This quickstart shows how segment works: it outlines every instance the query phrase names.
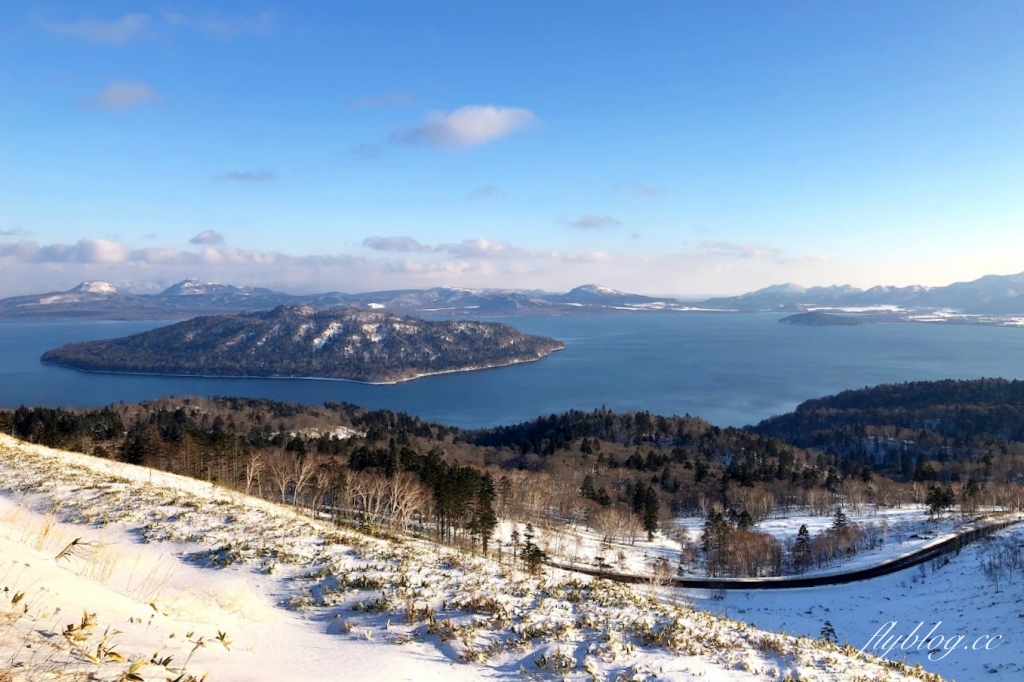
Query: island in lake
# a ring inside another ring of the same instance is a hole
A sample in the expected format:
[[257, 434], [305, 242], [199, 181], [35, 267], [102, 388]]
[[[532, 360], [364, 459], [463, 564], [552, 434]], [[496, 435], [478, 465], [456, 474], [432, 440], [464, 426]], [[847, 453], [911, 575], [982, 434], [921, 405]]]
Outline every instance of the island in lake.
[[779, 320], [780, 323], [810, 326], [852, 326], [865, 324], [870, 321], [862, 317], [858, 317], [847, 315], [840, 315], [827, 313], [820, 311], [813, 311], [788, 316]]
[[395, 383], [435, 374], [495, 367], [537, 360], [565, 346], [562, 342], [550, 338], [524, 334], [505, 324], [470, 321], [430, 321], [383, 312], [341, 308], [319, 311], [309, 306], [280, 306], [270, 311], [199, 317], [127, 337], [70, 344], [44, 353], [41, 362], [88, 371], [174, 375], [343, 379], [371, 383]]

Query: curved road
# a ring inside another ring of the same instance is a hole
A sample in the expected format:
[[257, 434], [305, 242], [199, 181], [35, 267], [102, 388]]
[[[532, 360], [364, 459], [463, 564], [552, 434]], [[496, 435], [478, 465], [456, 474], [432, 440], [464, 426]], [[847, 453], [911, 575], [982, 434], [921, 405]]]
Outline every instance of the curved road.
[[[750, 578], [671, 578], [667, 584], [675, 587], [699, 589], [726, 590], [781, 589], [803, 588], [842, 584], [871, 579], [897, 572], [924, 563], [942, 555], [957, 552], [965, 546], [1024, 520], [1019, 517], [1007, 520], [979, 522], [949, 538], [925, 546], [912, 552], [873, 566], [842, 573], [808, 576]], [[625, 583], [641, 584], [651, 582], [650, 577], [604, 571], [594, 568], [567, 565], [549, 561], [547, 565], [561, 569]]]

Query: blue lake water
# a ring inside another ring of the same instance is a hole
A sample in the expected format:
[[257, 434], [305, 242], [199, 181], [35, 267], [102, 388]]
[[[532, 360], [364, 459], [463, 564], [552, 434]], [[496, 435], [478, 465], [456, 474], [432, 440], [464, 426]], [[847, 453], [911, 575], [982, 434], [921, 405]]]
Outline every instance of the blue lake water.
[[1024, 329], [940, 324], [883, 324], [848, 327], [806, 327], [777, 324], [778, 315], [693, 313], [677, 314], [640, 313], [571, 317], [516, 318], [505, 321], [524, 331], [563, 339], [567, 348], [537, 362], [482, 371], [442, 375], [391, 386], [374, 386], [338, 381], [194, 378], [90, 374], [40, 364], [39, 357], [46, 350], [73, 341], [115, 337], [146, 330], [164, 323], [75, 321], [43, 322], [0, 321], [0, 405], [95, 406], [119, 401], [132, 402], [168, 395], [236, 395], [315, 404], [333, 400], [408, 412], [433, 421], [468, 427], [504, 424], [574, 408], [589, 410], [604, 405], [616, 410], [644, 409], [661, 414], [690, 413], [722, 426], [747, 424], [792, 409], [801, 401], [847, 389], [895, 381], [987, 377], [1024, 378]]

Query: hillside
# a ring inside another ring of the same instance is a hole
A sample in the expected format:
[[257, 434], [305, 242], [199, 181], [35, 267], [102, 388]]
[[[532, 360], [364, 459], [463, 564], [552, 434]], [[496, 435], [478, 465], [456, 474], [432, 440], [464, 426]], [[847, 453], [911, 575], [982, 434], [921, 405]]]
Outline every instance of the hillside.
[[770, 418], [752, 428], [756, 433], [782, 439], [798, 447], [813, 447], [838, 457], [850, 466], [868, 465], [877, 470], [920, 481], [1020, 481], [1024, 475], [1024, 382], [999, 379], [981, 379], [969, 381], [951, 380], [894, 384], [841, 392], [837, 395], [805, 401], [794, 412]]
[[432, 374], [500, 366], [536, 360], [565, 346], [559, 340], [523, 334], [503, 324], [462, 321], [427, 321], [383, 312], [342, 309], [319, 311], [307, 306], [281, 306], [268, 312], [200, 317], [124, 338], [71, 344], [45, 353], [41, 361], [83, 370], [159, 374], [259, 377], [310, 377], [340, 379], [389, 384]]
[[[827, 642], [768, 632], [744, 623], [658, 600], [648, 591], [549, 570], [533, 576], [509, 554], [486, 558], [398, 536], [383, 540], [305, 517], [299, 508], [287, 508], [191, 480], [77, 454], [26, 445], [0, 435], [0, 467], [5, 520], [21, 515], [4, 560], [32, 559], [3, 579], [18, 601], [6, 613], [23, 611], [30, 621], [7, 617], [2, 655], [32, 679], [88, 671], [94, 680], [120, 680], [129, 670], [142, 679], [208, 674], [214, 680], [337, 679], [343, 670], [345, 679], [506, 679], [523, 671], [537, 680], [778, 679], [852, 680], [856, 679], [939, 680], [939, 676], [895, 662], [885, 662]], [[58, 652], [40, 656], [24, 646], [35, 631]], [[83, 550], [54, 561], [65, 537], [78, 538]], [[55, 609], [68, 609], [58, 618], [46, 618]]]

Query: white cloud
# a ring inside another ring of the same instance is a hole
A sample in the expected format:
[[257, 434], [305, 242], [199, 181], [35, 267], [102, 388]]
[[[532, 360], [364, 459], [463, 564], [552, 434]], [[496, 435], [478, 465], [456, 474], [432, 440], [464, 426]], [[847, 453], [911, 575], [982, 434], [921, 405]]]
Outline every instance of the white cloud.
[[233, 17], [210, 13], [194, 16], [173, 12], [165, 11], [160, 13], [156, 19], [145, 13], [133, 13], [111, 20], [91, 18], [69, 22], [51, 22], [42, 24], [43, 28], [54, 34], [73, 37], [88, 42], [111, 45], [122, 45], [143, 40], [166, 38], [169, 33], [179, 29], [193, 31], [214, 39], [225, 40], [244, 35], [266, 35], [273, 31], [275, 23], [273, 14], [267, 10], [252, 16], [237, 16]]
[[566, 225], [577, 229], [594, 230], [599, 230], [621, 226], [621, 222], [615, 218], [605, 215], [584, 215], [576, 219], [561, 221]]
[[423, 124], [411, 130], [396, 133], [394, 140], [414, 144], [421, 143], [444, 148], [462, 148], [479, 146], [532, 126], [537, 122], [537, 117], [529, 109], [504, 107], [489, 105], [474, 105], [463, 107], [449, 113], [438, 111], [428, 114]]
[[77, 262], [100, 264], [112, 264], [125, 262], [130, 258], [132, 253], [130, 248], [123, 244], [105, 239], [83, 239], [76, 243], [74, 257]]
[[41, 246], [34, 242], [24, 241], [11, 244], [0, 244], [0, 260], [11, 260], [32, 263], [70, 263], [103, 264], [124, 263], [132, 257], [132, 250], [123, 244], [105, 239], [82, 239], [73, 245], [56, 244]]
[[122, 45], [135, 41], [153, 37], [150, 16], [140, 13], [126, 15], [116, 20], [87, 19], [75, 22], [57, 22], [44, 24], [44, 28], [55, 34], [69, 36], [90, 42], [114, 45]]
[[214, 245], [224, 243], [224, 236], [214, 230], [204, 230], [191, 239], [189, 243], [203, 245]]
[[130, 82], [112, 82], [96, 95], [85, 99], [83, 103], [87, 106], [104, 109], [124, 109], [161, 101], [159, 94], [150, 86], [144, 83]]
[[414, 238], [406, 236], [395, 236], [387, 237], [373, 236], [365, 239], [362, 243], [363, 247], [379, 251], [406, 252], [427, 252], [434, 251], [432, 247], [422, 244]]
[[254, 16], [246, 17], [228, 17], [212, 13], [207, 13], [197, 16], [192, 16], [171, 12], [163, 12], [161, 15], [165, 23], [173, 27], [193, 30], [216, 39], [226, 40], [243, 35], [265, 35], [271, 33], [275, 23], [273, 15], [270, 11], [264, 11]]
[[739, 293], [779, 281], [795, 280], [826, 284], [839, 283], [853, 271], [812, 256], [789, 256], [774, 247], [748, 246], [726, 242], [709, 242], [679, 251], [663, 250], [655, 255], [594, 251], [576, 252], [529, 250], [504, 241], [481, 238], [431, 245], [403, 236], [366, 238], [365, 247], [381, 253], [364, 256], [345, 254], [291, 255], [273, 251], [247, 250], [222, 246], [214, 235], [197, 235], [194, 249], [155, 246], [139, 249], [110, 239], [82, 239], [72, 244], [40, 244], [30, 241], [0, 243], [0, 296], [68, 288], [83, 280], [150, 282], [176, 281], [189, 277], [247, 285], [267, 286], [287, 291], [359, 291], [437, 286], [540, 288], [561, 292], [585, 282], [599, 282], [618, 289], [640, 293]]
[[748, 244], [719, 241], [704, 241], [699, 245], [701, 250], [709, 254], [732, 256], [744, 258], [778, 258], [781, 254], [780, 250], [773, 247], [755, 244]]
[[518, 248], [506, 242], [489, 240], [481, 238], [465, 240], [456, 244], [441, 244], [433, 250], [445, 253], [456, 258], [483, 258], [506, 259], [523, 259], [540, 257], [541, 254]]

